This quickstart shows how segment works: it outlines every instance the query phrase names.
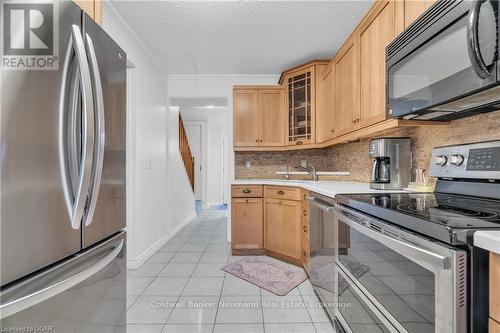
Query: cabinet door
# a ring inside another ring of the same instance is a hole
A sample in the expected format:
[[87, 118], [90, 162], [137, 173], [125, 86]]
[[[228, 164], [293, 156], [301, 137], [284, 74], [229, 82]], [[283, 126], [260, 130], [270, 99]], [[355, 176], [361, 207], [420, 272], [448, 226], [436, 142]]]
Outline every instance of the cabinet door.
[[263, 249], [263, 215], [262, 198], [233, 198], [231, 204], [231, 244], [233, 249]]
[[258, 89], [252, 89], [248, 90], [233, 90], [233, 134], [234, 146], [258, 146], [259, 140], [259, 126], [258, 122], [259, 114], [259, 93]]
[[376, 13], [373, 19], [360, 27], [360, 91], [361, 95], [360, 104], [360, 127], [364, 127], [385, 120], [386, 118], [386, 65], [385, 52], [386, 46], [396, 37], [395, 14], [395, 1], [381, 1], [378, 13]]
[[292, 258], [301, 259], [300, 223], [301, 203], [297, 201], [272, 199], [264, 198], [264, 205], [265, 233], [265, 248], [267, 249]]
[[100, 25], [102, 24], [102, 0], [74, 0], [75, 3], [83, 10], [96, 22]]
[[321, 75], [322, 76], [320, 84], [322, 88], [317, 91], [321, 93], [321, 101], [322, 99], [321, 107], [316, 108], [316, 142], [321, 143], [333, 138], [335, 133], [334, 112], [334, 75], [333, 64], [327, 67]]
[[296, 73], [284, 79], [287, 85], [287, 128], [286, 141], [287, 145], [300, 145], [314, 143], [314, 129], [315, 89], [315, 72], [314, 66]]
[[435, 0], [404, 0], [404, 20], [405, 28], [409, 26], [432, 5], [437, 1]]
[[359, 91], [359, 43], [357, 38], [351, 38], [344, 45], [335, 63], [335, 95], [334, 99], [335, 105], [334, 109], [335, 125], [335, 136], [341, 135], [350, 132], [356, 127], [359, 116], [359, 100], [360, 96]]
[[259, 92], [259, 101], [260, 105], [259, 112], [259, 131], [260, 129], [259, 142], [260, 146], [284, 146], [284, 132], [285, 122], [284, 115], [285, 111], [284, 106], [284, 91], [280, 89], [271, 89], [267, 90], [261, 89]]

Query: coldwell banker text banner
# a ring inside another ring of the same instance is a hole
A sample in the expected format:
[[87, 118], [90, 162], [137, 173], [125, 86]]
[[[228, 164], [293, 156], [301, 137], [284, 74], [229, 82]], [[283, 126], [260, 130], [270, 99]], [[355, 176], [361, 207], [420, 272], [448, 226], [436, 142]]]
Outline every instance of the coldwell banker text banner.
[[1, 60], [1, 64], [2, 70], [57, 70], [59, 66], [59, 50], [58, 1], [44, 1], [2, 0], [0, 8], [1, 30], [1, 45], [2, 49]]

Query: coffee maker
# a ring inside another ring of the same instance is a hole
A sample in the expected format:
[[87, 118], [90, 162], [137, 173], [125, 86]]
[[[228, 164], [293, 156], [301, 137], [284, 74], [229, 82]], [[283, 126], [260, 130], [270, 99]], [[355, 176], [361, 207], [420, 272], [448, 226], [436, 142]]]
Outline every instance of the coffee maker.
[[391, 190], [401, 189], [407, 187], [410, 181], [411, 165], [411, 159], [410, 138], [379, 138], [377, 139], [372, 139], [369, 144], [369, 154], [373, 161], [370, 185], [370, 189]]

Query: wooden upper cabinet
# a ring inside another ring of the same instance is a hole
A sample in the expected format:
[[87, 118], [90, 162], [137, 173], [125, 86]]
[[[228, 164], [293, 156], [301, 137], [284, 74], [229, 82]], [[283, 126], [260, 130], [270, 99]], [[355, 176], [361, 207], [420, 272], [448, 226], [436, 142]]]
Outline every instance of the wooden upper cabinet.
[[319, 91], [320, 91], [321, 107], [317, 107], [316, 118], [316, 143], [322, 143], [335, 136], [334, 100], [334, 69], [333, 62], [323, 70], [320, 76]]
[[396, 6], [394, 1], [379, 1], [378, 5], [375, 9], [359, 27], [360, 55], [360, 109], [359, 126], [364, 127], [382, 121], [386, 119], [386, 58], [385, 51], [386, 47], [396, 36]]
[[360, 99], [359, 56], [359, 39], [354, 35], [346, 42], [337, 55], [335, 59], [335, 83], [334, 88], [335, 92], [334, 99], [335, 136], [337, 136], [350, 132], [356, 128], [359, 122]]
[[284, 91], [281, 89], [260, 89], [259, 92], [259, 145], [267, 147], [279, 146], [283, 146], [285, 137], [284, 130], [285, 123], [284, 114], [284, 102], [285, 104]]
[[102, 25], [102, 0], [73, 0], [76, 4], [90, 16], [95, 21], [100, 25]]
[[240, 90], [238, 89], [233, 91], [233, 138], [234, 146], [257, 146], [259, 142], [259, 91], [256, 89]]
[[438, 0], [404, 0], [404, 27], [406, 28], [410, 25], [421, 15], [432, 5]]
[[314, 142], [314, 118], [313, 111], [315, 108], [315, 87], [314, 83], [315, 77], [314, 65], [301, 71], [297, 72], [285, 77], [285, 83], [287, 91], [287, 139], [286, 141], [288, 145], [301, 145]]

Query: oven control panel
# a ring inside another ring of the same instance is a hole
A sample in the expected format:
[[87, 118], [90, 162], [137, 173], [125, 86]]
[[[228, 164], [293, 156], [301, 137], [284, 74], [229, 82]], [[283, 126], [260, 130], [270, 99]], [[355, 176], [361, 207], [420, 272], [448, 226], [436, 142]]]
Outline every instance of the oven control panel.
[[438, 147], [433, 149], [432, 157], [429, 170], [429, 174], [434, 177], [443, 178], [478, 179], [483, 179], [500, 180], [500, 141], [485, 142], [452, 146]]

